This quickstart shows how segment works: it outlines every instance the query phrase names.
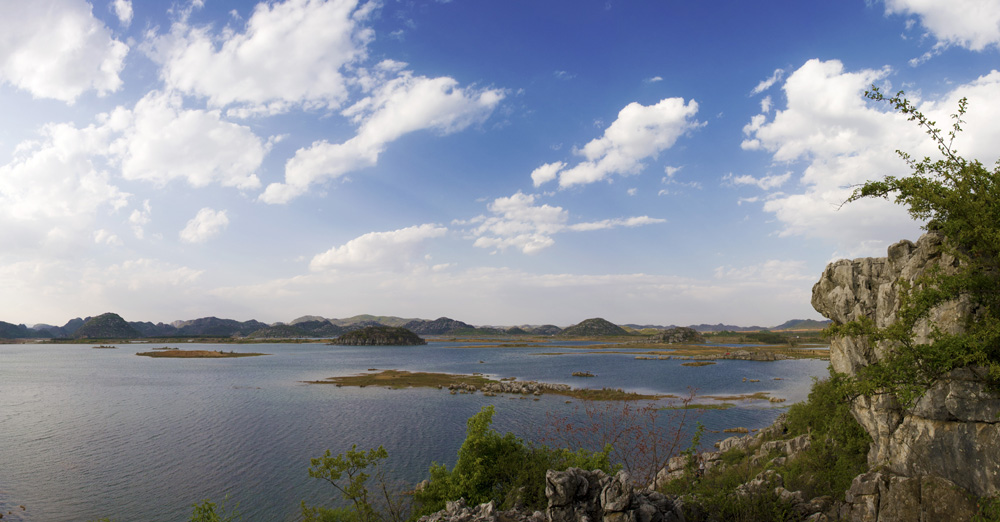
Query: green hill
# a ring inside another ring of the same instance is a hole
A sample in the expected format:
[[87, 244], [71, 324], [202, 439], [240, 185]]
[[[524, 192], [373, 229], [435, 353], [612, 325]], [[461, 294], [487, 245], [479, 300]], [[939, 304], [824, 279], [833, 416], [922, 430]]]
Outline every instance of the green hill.
[[628, 335], [628, 331], [602, 318], [592, 318], [575, 325], [568, 327], [560, 332], [558, 336], [613, 336]]
[[82, 339], [131, 339], [143, 337], [141, 333], [129, 324], [121, 317], [114, 313], [106, 313], [89, 319], [78, 329], [73, 333], [73, 338]]
[[377, 326], [371, 326], [345, 333], [330, 343], [337, 345], [360, 346], [399, 346], [426, 345], [426, 341], [411, 331], [401, 327]]

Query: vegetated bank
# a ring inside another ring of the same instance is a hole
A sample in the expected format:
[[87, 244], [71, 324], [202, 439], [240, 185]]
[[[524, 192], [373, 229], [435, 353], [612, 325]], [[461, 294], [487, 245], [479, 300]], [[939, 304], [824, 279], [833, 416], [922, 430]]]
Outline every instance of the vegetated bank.
[[357, 346], [407, 346], [426, 345], [427, 341], [404, 327], [369, 326], [361, 329], [345, 333], [333, 340], [330, 344], [334, 345]]

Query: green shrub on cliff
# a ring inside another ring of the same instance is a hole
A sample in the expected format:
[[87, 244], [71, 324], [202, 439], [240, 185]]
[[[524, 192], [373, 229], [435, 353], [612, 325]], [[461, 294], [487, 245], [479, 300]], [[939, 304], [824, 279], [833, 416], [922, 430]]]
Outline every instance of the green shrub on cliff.
[[572, 467], [610, 471], [609, 447], [599, 452], [561, 450], [527, 444], [510, 433], [502, 435], [491, 428], [494, 406], [487, 406], [468, 420], [467, 436], [458, 453], [458, 461], [450, 471], [445, 465], [434, 464], [430, 470], [430, 479], [425, 486], [415, 493], [415, 500], [419, 506], [417, 515], [429, 514], [443, 509], [447, 501], [462, 498], [470, 505], [493, 501], [503, 510], [520, 504], [533, 509], [544, 509], [546, 504], [545, 489], [545, 474], [548, 469], [562, 470]]
[[[865, 93], [870, 100], [887, 103], [921, 127], [937, 145], [941, 158], [916, 160], [905, 152], [897, 151], [913, 172], [904, 177], [887, 176], [881, 180], [867, 182], [854, 190], [847, 203], [867, 198], [885, 198], [905, 206], [912, 217], [927, 223], [923, 228], [938, 232], [945, 238], [943, 249], [956, 260], [947, 267], [937, 266], [904, 290], [896, 322], [884, 328], [878, 328], [870, 321], [858, 321], [830, 329], [833, 335], [863, 335], [873, 342], [882, 342], [892, 347], [891, 355], [880, 364], [868, 366], [859, 373], [856, 392], [866, 394], [893, 392], [907, 405], [920, 396], [934, 380], [953, 368], [976, 364], [986, 368], [985, 380], [1000, 383], [1000, 281], [1000, 162], [991, 171], [979, 161], [963, 158], [952, 146], [960, 130], [967, 107], [966, 98], [961, 100], [949, 131], [944, 133], [900, 93], [887, 98], [875, 87]], [[948, 333], [932, 327], [929, 343], [916, 343], [913, 338], [914, 327], [926, 320], [937, 305], [960, 298], [968, 298], [974, 312], [966, 318], [964, 333]]]
[[797, 458], [790, 461], [778, 471], [786, 478], [786, 487], [791, 490], [802, 490], [806, 495], [806, 499], [829, 494], [832, 498], [842, 498], [854, 478], [868, 469], [867, 455], [872, 439], [851, 414], [850, 390], [843, 374], [831, 373], [831, 378], [814, 382], [806, 402], [794, 404], [789, 409], [786, 422], [789, 437], [809, 433], [812, 445]]

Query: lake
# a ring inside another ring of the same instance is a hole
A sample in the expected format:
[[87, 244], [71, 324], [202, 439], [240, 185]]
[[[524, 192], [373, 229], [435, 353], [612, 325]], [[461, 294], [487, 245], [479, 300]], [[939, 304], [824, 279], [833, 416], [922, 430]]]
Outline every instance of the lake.
[[[320, 456], [327, 448], [338, 454], [356, 444], [362, 449], [384, 445], [390, 456], [386, 463], [397, 480], [410, 485], [424, 478], [432, 461], [453, 465], [465, 432], [465, 421], [487, 404], [495, 404], [494, 428], [533, 441], [547, 422], [546, 412], [572, 416], [580, 404], [549, 394], [537, 400], [450, 394], [438, 389], [395, 390], [303, 384], [307, 381], [363, 372], [370, 368], [459, 373], [480, 372], [494, 378], [513, 377], [592, 388], [610, 387], [645, 393], [686, 395], [691, 387], [700, 395], [744, 394], [762, 391], [788, 400], [783, 406], [805, 399], [814, 376], [826, 376], [828, 362], [812, 359], [769, 362], [723, 360], [705, 367], [681, 367], [681, 360], [635, 360], [635, 355], [602, 353], [565, 342], [522, 348], [458, 348], [454, 344], [434, 342], [422, 347], [346, 347], [311, 344], [195, 345], [199, 348], [269, 353], [265, 356], [223, 359], [155, 359], [133, 355], [162, 344], [123, 344], [117, 349], [92, 349], [90, 345], [0, 345], [0, 510], [5, 520], [78, 521], [109, 517], [116, 521], [180, 521], [189, 519], [192, 504], [208, 499], [237, 503], [245, 521], [298, 520], [300, 501], [329, 504], [335, 493], [329, 485], [308, 477], [309, 458]], [[698, 418], [709, 431], [741, 426], [753, 429], [766, 426], [784, 410], [764, 401], [738, 401], [733, 409], [707, 411]], [[709, 444], [729, 434], [707, 433], [702, 442]], [[571, 377], [573, 371], [592, 371], [593, 378]]]

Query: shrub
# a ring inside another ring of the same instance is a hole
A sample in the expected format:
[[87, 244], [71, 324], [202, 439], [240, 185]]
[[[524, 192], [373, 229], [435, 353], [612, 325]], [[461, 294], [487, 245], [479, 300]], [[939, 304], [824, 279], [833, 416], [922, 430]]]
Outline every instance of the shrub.
[[426, 486], [415, 493], [415, 499], [419, 506], [418, 515], [433, 513], [444, 508], [446, 501], [463, 498], [471, 505], [492, 501], [502, 509], [523, 505], [529, 508], [542, 509], [545, 505], [545, 472], [550, 469], [563, 470], [570, 467], [611, 471], [608, 446], [598, 453], [582, 450], [552, 449], [525, 443], [511, 433], [502, 435], [491, 428], [494, 406], [487, 406], [468, 420], [467, 436], [458, 453], [458, 461], [450, 471], [445, 465], [435, 464], [430, 468], [430, 478]]

